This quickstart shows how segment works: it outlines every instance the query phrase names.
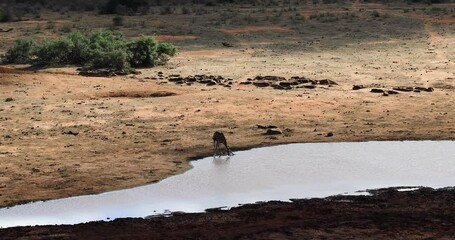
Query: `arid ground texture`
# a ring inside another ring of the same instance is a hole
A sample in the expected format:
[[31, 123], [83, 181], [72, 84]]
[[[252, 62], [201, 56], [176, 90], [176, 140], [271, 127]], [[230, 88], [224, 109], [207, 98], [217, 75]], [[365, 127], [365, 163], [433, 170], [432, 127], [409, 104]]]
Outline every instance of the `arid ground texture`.
[[[455, 135], [455, 4], [422, 5], [418, 4], [384, 4], [356, 1], [348, 4], [308, 4], [289, 7], [261, 8], [249, 5], [201, 6], [202, 14], [156, 14], [123, 17], [124, 24], [114, 29], [133, 39], [143, 34], [155, 35], [157, 40], [174, 43], [179, 49], [179, 54], [166, 65], [147, 69], [137, 69], [142, 73], [128, 76], [97, 77], [81, 76], [74, 67], [36, 69], [21, 65], [0, 65], [0, 208], [32, 201], [98, 193], [156, 182], [189, 169], [188, 160], [213, 154], [212, 135], [214, 131], [224, 131], [232, 150], [298, 142], [393, 140], [453, 140]], [[92, 13], [62, 13], [47, 11], [40, 18], [0, 24], [2, 29], [14, 28], [8, 32], [0, 32], [0, 52], [5, 52], [15, 39], [26, 38], [38, 40], [60, 36], [63, 26], [80, 31], [112, 27], [112, 18]], [[407, 212], [423, 214], [445, 214], [453, 210], [453, 192], [445, 192], [436, 213], [422, 207], [425, 200], [433, 200], [425, 191], [419, 191], [415, 208], [400, 210], [400, 217], [419, 218]], [[227, 214], [207, 214], [212, 221], [236, 221], [232, 215], [242, 212], [244, 218], [256, 218], [273, 208], [287, 208], [289, 204], [272, 203], [265, 206], [250, 207]], [[321, 210], [310, 214], [340, 214], [348, 208], [364, 216], [372, 209], [363, 211], [363, 205], [351, 204], [309, 200], [307, 207], [316, 204]], [[333, 238], [339, 231], [327, 232], [330, 223], [311, 222], [311, 236]], [[395, 195], [387, 193], [391, 200], [384, 200], [384, 205], [375, 202], [375, 208], [386, 210], [381, 216], [388, 215]], [[169, 218], [138, 223], [172, 229]], [[203, 214], [185, 217], [196, 227], [204, 225]], [[413, 229], [427, 225], [403, 227], [403, 235], [392, 235], [396, 238], [412, 236]], [[66, 231], [53, 237], [91, 238]], [[280, 239], [285, 232], [250, 237]], [[308, 232], [298, 230], [302, 225], [291, 227], [294, 238]], [[382, 224], [380, 238], [388, 238], [386, 226]], [[426, 232], [414, 238], [439, 236]], [[291, 222], [294, 216], [285, 213], [281, 216]], [[0, 230], [0, 236], [10, 237], [8, 230]], [[337, 220], [346, 221], [345, 230], [353, 232], [348, 220]], [[74, 231], [82, 231], [86, 226], [77, 226]], [[266, 131], [271, 124], [277, 132]], [[358, 234], [374, 234], [367, 229]], [[262, 209], [248, 214], [249, 208]], [[399, 193], [405, 198], [412, 193]], [[108, 223], [114, 225], [124, 221]]]

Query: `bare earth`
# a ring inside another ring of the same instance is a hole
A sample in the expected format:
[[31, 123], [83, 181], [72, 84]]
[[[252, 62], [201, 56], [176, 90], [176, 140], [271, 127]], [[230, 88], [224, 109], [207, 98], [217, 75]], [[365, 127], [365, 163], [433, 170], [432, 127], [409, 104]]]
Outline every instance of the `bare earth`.
[[[305, 8], [297, 10], [304, 16], [311, 13], [332, 12], [341, 14], [346, 11], [356, 13], [357, 17], [352, 20], [342, 19], [332, 24], [309, 20], [272, 24], [252, 24], [240, 26], [207, 25], [206, 18], [186, 15], [149, 17], [145, 27], [152, 29], [160, 24], [157, 18], [174, 23], [157, 36], [159, 40], [172, 42], [180, 46], [180, 54], [166, 65], [150, 69], [141, 69], [142, 74], [107, 78], [79, 76], [75, 68], [57, 68], [30, 70], [23, 66], [0, 66], [0, 208], [30, 201], [90, 194], [136, 186], [154, 182], [189, 169], [188, 160], [212, 154], [211, 136], [216, 129], [224, 132], [233, 150], [296, 142], [454, 139], [455, 134], [455, 66], [455, 22], [452, 16], [435, 16], [423, 10], [418, 4], [416, 12], [374, 4], [355, 4], [340, 11], [330, 5], [320, 9]], [[313, 79], [330, 79], [339, 85], [319, 85], [314, 89], [279, 90], [239, 84], [258, 75], [272, 75], [285, 77], [302, 76]], [[167, 81], [166, 77], [173, 74], [184, 76], [200, 74], [217, 75], [232, 79], [232, 86], [178, 85]], [[17, 37], [27, 36], [24, 32], [36, 28], [37, 21], [5, 23], [5, 27], [15, 27], [12, 37], [0, 32], [3, 52]], [[387, 96], [369, 91], [373, 88], [391, 89], [398, 86], [433, 88], [432, 92], [401, 92]], [[119, 29], [129, 36], [138, 36], [143, 28], [132, 26], [141, 21], [141, 15], [124, 18], [132, 25]], [[101, 24], [90, 28], [104, 27], [110, 20], [94, 15], [75, 22], [79, 24]], [[269, 136], [256, 124], [277, 126], [284, 134]], [[191, 17], [197, 18], [193, 32], [186, 32], [182, 29]], [[75, 19], [55, 20], [62, 17], [49, 12], [49, 17], [59, 26]], [[45, 30], [35, 35], [36, 39], [53, 37], [56, 33]], [[376, 19], [370, 15], [376, 9], [382, 16]], [[366, 89], [352, 90], [353, 85], [364, 85]], [[222, 41], [228, 41], [233, 47], [223, 47]], [[454, 4], [444, 7], [454, 10]], [[160, 80], [158, 72], [164, 72]]]

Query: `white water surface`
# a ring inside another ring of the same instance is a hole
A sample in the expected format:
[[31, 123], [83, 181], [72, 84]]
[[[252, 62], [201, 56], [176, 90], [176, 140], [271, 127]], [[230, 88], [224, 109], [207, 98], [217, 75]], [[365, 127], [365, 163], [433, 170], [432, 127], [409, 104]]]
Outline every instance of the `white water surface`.
[[90, 195], [33, 203], [0, 209], [0, 227], [57, 224], [69, 224], [126, 217], [141, 217], [175, 211], [192, 212], [201, 212], [208, 208], [223, 207], [232, 207], [241, 204], [272, 200], [287, 200], [294, 198], [324, 197], [337, 194], [352, 193], [359, 190], [398, 186], [425, 186], [437, 188], [455, 185], [455, 141], [421, 141], [385, 142], [316, 143], [294, 144], [260, 148], [238, 152], [230, 159], [208, 157], [191, 163], [194, 168], [184, 173], [171, 177], [154, 184], [123, 190], [108, 192], [96, 195]]

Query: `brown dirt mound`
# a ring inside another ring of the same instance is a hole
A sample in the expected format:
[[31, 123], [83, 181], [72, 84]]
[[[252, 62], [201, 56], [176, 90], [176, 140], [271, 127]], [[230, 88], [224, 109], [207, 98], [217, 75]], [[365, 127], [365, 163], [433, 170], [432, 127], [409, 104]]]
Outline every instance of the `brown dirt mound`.
[[102, 94], [101, 97], [109, 98], [150, 98], [165, 97], [177, 95], [176, 93], [165, 91], [150, 92], [146, 91], [127, 91], [129, 92], [123, 91], [119, 91], [115, 92], [110, 92], [106, 94]]

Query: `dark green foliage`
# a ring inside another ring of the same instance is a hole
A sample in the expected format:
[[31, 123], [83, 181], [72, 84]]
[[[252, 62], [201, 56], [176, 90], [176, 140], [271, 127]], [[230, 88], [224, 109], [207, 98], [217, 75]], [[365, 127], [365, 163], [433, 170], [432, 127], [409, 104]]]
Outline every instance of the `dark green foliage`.
[[32, 41], [18, 40], [16, 45], [10, 49], [2, 59], [3, 63], [27, 63], [39, 66], [60, 65], [72, 64], [71, 65], [87, 66], [95, 68], [104, 68], [127, 72], [133, 67], [152, 67], [157, 65], [166, 63], [170, 56], [174, 56], [177, 50], [172, 44], [164, 43], [159, 43], [152, 37], [143, 36], [138, 40], [133, 42], [128, 40], [121, 35], [110, 31], [103, 30], [93, 33], [89, 36], [78, 32], [72, 32], [65, 37], [59, 39], [47, 40], [36, 46]]
[[117, 70], [121, 70], [129, 66], [129, 61], [131, 53], [127, 48], [128, 42], [122, 35], [114, 33], [110, 31], [100, 31], [91, 35], [89, 47], [90, 51], [90, 57], [91, 65], [96, 68], [113, 68]]
[[0, 22], [9, 22], [13, 20], [13, 19], [12, 15], [10, 11], [6, 9], [0, 8]]
[[41, 44], [39, 46], [35, 47], [32, 54], [36, 57], [33, 64], [41, 66], [52, 65], [59, 65], [69, 63], [70, 56], [73, 49], [74, 45], [71, 41], [65, 38], [61, 38], [63, 39], [58, 39], [46, 40]]
[[142, 36], [139, 40], [130, 44], [129, 49], [132, 53], [132, 56], [130, 62], [133, 67], [150, 67], [156, 65], [157, 57], [158, 42], [154, 38]]
[[2, 62], [7, 63], [25, 64], [30, 62], [32, 58], [32, 50], [34, 46], [35, 45], [33, 41], [29, 40], [17, 40], [16, 39], [15, 44], [12, 48], [8, 49], [6, 53], [2, 58]]
[[151, 37], [143, 36], [137, 41], [129, 44], [129, 48], [132, 54], [130, 61], [131, 66], [136, 67], [152, 67], [158, 65], [163, 64], [167, 62], [169, 56], [174, 56], [177, 51], [174, 45], [166, 43], [159, 43]]
[[88, 61], [89, 61], [90, 57], [90, 50], [89, 46], [90, 40], [83, 34], [79, 32], [73, 32], [69, 34], [68, 34], [66, 38], [72, 42], [73, 46], [73, 48], [70, 54], [68, 63], [78, 65], [82, 65]]
[[113, 25], [117, 27], [119, 26], [123, 26], [123, 17], [119, 16], [117, 16], [112, 19], [113, 23]]
[[175, 46], [171, 44], [167, 43], [160, 43], [158, 46], [157, 50], [158, 60], [157, 64], [163, 64], [167, 62], [170, 55], [171, 56], [175, 56], [177, 52], [177, 50]]

